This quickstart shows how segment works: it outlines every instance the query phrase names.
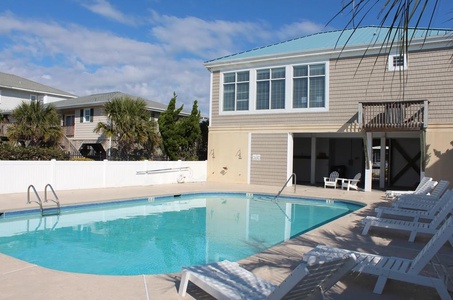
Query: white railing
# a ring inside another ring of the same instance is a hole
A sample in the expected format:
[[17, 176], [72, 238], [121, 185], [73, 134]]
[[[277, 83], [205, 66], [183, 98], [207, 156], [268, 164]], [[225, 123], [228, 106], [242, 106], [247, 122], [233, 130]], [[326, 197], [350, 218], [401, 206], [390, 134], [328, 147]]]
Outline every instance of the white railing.
[[[60, 161], [53, 160], [49, 161], [0, 161], [0, 194], [15, 193], [23, 193], [30, 184], [43, 188], [49, 183], [58, 191], [65, 190], [135, 186], [192, 182], [205, 182], [207, 178], [207, 161], [201, 161], [80, 161]], [[157, 169], [163, 170], [167, 169], [180, 170], [175, 172], [140, 172]]]

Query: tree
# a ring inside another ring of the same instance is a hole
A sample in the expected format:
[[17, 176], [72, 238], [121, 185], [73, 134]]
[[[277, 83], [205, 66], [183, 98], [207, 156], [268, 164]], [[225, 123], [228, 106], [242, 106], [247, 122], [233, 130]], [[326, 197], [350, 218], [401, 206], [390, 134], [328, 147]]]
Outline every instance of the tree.
[[197, 152], [198, 146], [201, 141], [200, 116], [200, 112], [198, 109], [198, 102], [199, 101], [195, 100], [192, 109], [191, 114], [188, 118], [182, 119], [181, 126], [181, 131], [183, 135], [183, 144], [181, 148], [185, 160], [198, 160]]
[[161, 114], [158, 120], [164, 151], [171, 160], [197, 160], [198, 158], [197, 152], [199, 144], [201, 140], [200, 117], [200, 112], [198, 109], [198, 101], [195, 99], [190, 116], [186, 118], [181, 118], [180, 113], [183, 108], [183, 104], [180, 108], [176, 109], [176, 93], [173, 97], [170, 101], [166, 111]]
[[62, 135], [62, 129], [60, 125], [60, 118], [54, 106], [50, 104], [49, 105], [45, 105], [39, 101], [33, 101], [29, 103], [22, 102], [17, 108], [13, 110], [11, 115], [15, 121], [8, 130], [8, 138], [13, 142], [23, 141], [26, 146], [52, 147], [57, 145]]
[[133, 155], [133, 150], [140, 149], [151, 149], [155, 148], [152, 144], [155, 139], [154, 135], [157, 134], [152, 120], [150, 120], [150, 115], [146, 107], [146, 102], [142, 99], [133, 99], [129, 97], [119, 97], [112, 100], [105, 104], [105, 111], [109, 119], [108, 123], [99, 122], [94, 130], [97, 133], [102, 133], [107, 137], [111, 137], [117, 142], [119, 160], [129, 160]]
[[[366, 16], [378, 9], [377, 17], [380, 21], [380, 26], [388, 26], [390, 29], [386, 35], [384, 43], [390, 46], [390, 49], [397, 47], [400, 54], [407, 54], [414, 32], [411, 28], [415, 29], [423, 27], [426, 28], [431, 28], [435, 12], [439, 6], [440, 0], [347, 0], [343, 2], [343, 8], [335, 15], [333, 19], [343, 14], [349, 14], [350, 18], [345, 28], [351, 27], [355, 28], [361, 26]], [[426, 23], [426, 25], [421, 24]]]

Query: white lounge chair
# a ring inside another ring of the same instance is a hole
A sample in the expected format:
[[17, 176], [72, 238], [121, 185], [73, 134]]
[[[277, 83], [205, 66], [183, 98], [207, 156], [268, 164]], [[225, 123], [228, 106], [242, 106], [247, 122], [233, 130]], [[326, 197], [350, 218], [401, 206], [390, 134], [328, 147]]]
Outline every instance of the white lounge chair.
[[430, 192], [437, 182], [433, 185], [432, 178], [430, 177], [425, 177], [427, 176], [423, 177], [418, 185], [415, 190], [402, 191], [394, 190], [387, 190], [385, 193], [385, 199], [390, 200], [391, 200], [404, 194], [426, 194]]
[[416, 209], [420, 206], [424, 206], [436, 203], [445, 192], [448, 188], [450, 182], [442, 179], [428, 195], [401, 195], [397, 200], [392, 203], [392, 206], [396, 208], [401, 208]]
[[[433, 275], [422, 272], [435, 256], [441, 247], [449, 240], [452, 245], [453, 227], [453, 217], [449, 217], [443, 225], [418, 254], [414, 259], [409, 259], [383, 256], [337, 248], [324, 245], [319, 245], [307, 254], [310, 255], [331, 256], [336, 257], [341, 256], [347, 253], [353, 253], [357, 256], [358, 264], [353, 268], [353, 272], [369, 274], [378, 276], [378, 278], [373, 292], [381, 295], [388, 279], [396, 280], [429, 287], [435, 288], [442, 300], [451, 299], [448, 282], [451, 281], [448, 272], [445, 272], [442, 267], [437, 267]], [[437, 265], [433, 262], [433, 266]]]
[[336, 171], [334, 171], [330, 173], [329, 177], [324, 177], [324, 188], [328, 187], [327, 186], [336, 188], [338, 183], [337, 183], [339, 175], [340, 174]]
[[298, 265], [284, 281], [279, 285], [275, 285], [268, 281], [239, 266], [236, 262], [224, 261], [212, 264], [183, 268], [179, 290], [179, 295], [184, 297], [186, 293], [189, 280], [217, 299], [281, 299], [285, 296], [300, 299], [322, 296], [324, 292], [332, 286], [354, 267], [357, 263], [354, 254], [349, 253], [340, 257], [330, 258], [332, 257], [323, 258], [319, 256], [310, 256], [304, 255], [304, 262]]
[[349, 191], [351, 189], [359, 190], [357, 185], [360, 180], [361, 176], [361, 173], [357, 173], [354, 177], [353, 179], [342, 179], [342, 189], [345, 188]]
[[453, 197], [448, 197], [446, 202], [430, 222], [406, 221], [395, 219], [380, 218], [376, 217], [368, 216], [362, 220], [364, 227], [361, 235], [366, 235], [371, 227], [377, 227], [382, 229], [386, 229], [406, 231], [410, 232], [409, 241], [412, 242], [414, 241], [418, 233], [432, 234], [436, 233], [438, 229], [448, 216], [448, 215], [452, 213], [453, 207]]
[[440, 199], [433, 204], [427, 204], [418, 206], [417, 209], [407, 209], [397, 208], [386, 206], [380, 206], [375, 209], [376, 217], [380, 218], [384, 216], [389, 215], [397, 218], [400, 217], [412, 217], [414, 222], [420, 219], [433, 219], [440, 210], [447, 202], [449, 198], [453, 196], [453, 190], [449, 190], [444, 193]]

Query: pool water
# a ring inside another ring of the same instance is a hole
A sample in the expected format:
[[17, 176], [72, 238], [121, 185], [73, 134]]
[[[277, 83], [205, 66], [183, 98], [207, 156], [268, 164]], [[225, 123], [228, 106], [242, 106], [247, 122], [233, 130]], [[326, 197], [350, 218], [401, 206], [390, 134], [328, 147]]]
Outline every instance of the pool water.
[[293, 237], [360, 208], [361, 206], [345, 202], [329, 200], [316, 200], [282, 197], [275, 203], [272, 196], [243, 194], [195, 194], [169, 197], [138, 199], [105, 204], [62, 208], [62, 215], [41, 217], [39, 213], [29, 214], [9, 214], [0, 219], [0, 252], [42, 267], [69, 272], [109, 275], [157, 274], [179, 272], [182, 266], [189, 266], [215, 262], [226, 259], [235, 261], [262, 251]]

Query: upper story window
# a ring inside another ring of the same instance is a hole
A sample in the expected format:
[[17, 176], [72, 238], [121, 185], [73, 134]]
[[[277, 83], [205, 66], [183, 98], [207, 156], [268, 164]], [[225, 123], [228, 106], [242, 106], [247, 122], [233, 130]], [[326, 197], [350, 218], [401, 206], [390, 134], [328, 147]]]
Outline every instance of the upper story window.
[[268, 69], [263, 69], [257, 70], [256, 103], [256, 110], [271, 109], [285, 109], [285, 67], [280, 68]]
[[388, 70], [391, 71], [395, 71], [406, 70], [407, 68], [407, 60], [405, 55], [402, 55], [398, 54], [396, 55], [389, 55], [388, 62]]
[[223, 111], [234, 111], [249, 110], [249, 71], [243, 71], [241, 72], [233, 72], [224, 74], [223, 92]]
[[80, 109], [80, 123], [84, 123], [93, 122], [94, 111], [95, 110], [91, 108]]
[[314, 108], [325, 107], [326, 103], [326, 75], [325, 64], [315, 64], [311, 65], [293, 66], [293, 108]]

